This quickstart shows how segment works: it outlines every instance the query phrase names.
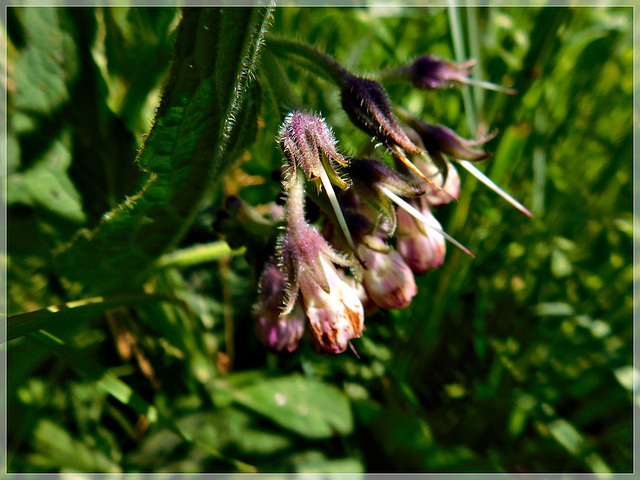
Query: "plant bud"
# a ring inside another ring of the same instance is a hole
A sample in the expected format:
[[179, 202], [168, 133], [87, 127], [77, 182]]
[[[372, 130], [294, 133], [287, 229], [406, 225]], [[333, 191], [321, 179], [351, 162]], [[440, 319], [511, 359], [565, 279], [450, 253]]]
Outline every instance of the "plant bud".
[[375, 304], [384, 309], [401, 309], [409, 305], [412, 299], [417, 293], [417, 289], [412, 271], [397, 251], [391, 250], [387, 253], [376, 252], [360, 245], [360, 253], [367, 266], [364, 271], [362, 283], [368, 296]]
[[303, 170], [308, 180], [314, 182], [320, 191], [321, 179], [321, 170], [324, 169], [332, 183], [343, 189], [348, 188], [348, 183], [335, 172], [335, 164], [342, 166], [347, 166], [349, 162], [337, 151], [335, 138], [331, 130], [322, 118], [302, 112], [293, 112], [287, 116], [279, 132], [279, 143], [289, 163], [289, 167], [285, 174], [285, 188], [287, 188], [294, 177], [298, 166]]
[[400, 147], [409, 153], [420, 154], [421, 150], [408, 137], [399, 125], [393, 112], [387, 95], [382, 86], [375, 81], [354, 76], [349, 74], [344, 77], [341, 89], [341, 100], [343, 108], [353, 123], [366, 133], [377, 139], [390, 150], [395, 151], [395, 147]]
[[[396, 247], [398, 251], [408, 266], [414, 273], [421, 274], [431, 269], [439, 268], [443, 264], [446, 250], [445, 239], [442, 235], [429, 230], [421, 228], [410, 214], [400, 208], [398, 211], [398, 233]], [[429, 208], [425, 205], [420, 211], [441, 229], [440, 225], [430, 212]]]

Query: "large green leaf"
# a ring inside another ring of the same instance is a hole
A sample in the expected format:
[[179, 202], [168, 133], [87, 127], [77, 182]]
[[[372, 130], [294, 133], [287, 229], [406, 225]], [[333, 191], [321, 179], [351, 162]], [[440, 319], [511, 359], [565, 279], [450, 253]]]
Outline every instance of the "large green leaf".
[[145, 278], [157, 257], [175, 245], [189, 227], [208, 189], [235, 162], [228, 152], [239, 152], [233, 142], [244, 139], [237, 129], [246, 123], [257, 123], [257, 118], [244, 118], [248, 96], [261, 42], [269, 22], [270, 9], [231, 8], [227, 9], [185, 9], [178, 34], [174, 64], [152, 129], [138, 158], [139, 165], [150, 174], [148, 181], [141, 191], [107, 214], [95, 231], [81, 233], [72, 245], [65, 249], [59, 256], [60, 269], [69, 279], [82, 282], [86, 286], [101, 292], [126, 291], [137, 288]]
[[274, 379], [267, 379], [242, 386], [225, 386], [222, 380], [215, 384], [228, 392], [234, 401], [268, 418], [277, 424], [304, 437], [316, 439], [330, 437], [334, 435], [347, 435], [353, 431], [353, 418], [347, 397], [334, 387], [319, 381], [297, 375], [292, 376]]

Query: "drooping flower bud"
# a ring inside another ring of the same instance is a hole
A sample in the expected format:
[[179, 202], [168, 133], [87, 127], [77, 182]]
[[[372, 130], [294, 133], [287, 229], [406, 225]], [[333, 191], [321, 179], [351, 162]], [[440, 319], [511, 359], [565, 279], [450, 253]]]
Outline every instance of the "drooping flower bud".
[[417, 154], [421, 153], [420, 148], [413, 143], [399, 125], [393, 112], [387, 95], [382, 86], [375, 81], [348, 74], [344, 78], [341, 90], [341, 100], [343, 108], [353, 123], [366, 133], [377, 139], [393, 152], [398, 146], [409, 153]]
[[416, 88], [425, 89], [433, 89], [444, 88], [467, 83], [467, 78], [476, 62], [472, 60], [459, 64], [432, 56], [426, 55], [416, 59], [410, 66], [411, 78]]
[[398, 251], [392, 249], [387, 253], [376, 252], [361, 245], [359, 249], [362, 257], [366, 264], [362, 279], [363, 285], [368, 296], [375, 304], [384, 309], [401, 309], [409, 305], [412, 298], [418, 293], [413, 273]]
[[298, 343], [304, 332], [306, 317], [301, 306], [298, 302], [290, 313], [283, 315], [282, 312], [286, 282], [285, 274], [275, 265], [268, 263], [262, 275], [259, 286], [259, 299], [253, 310], [256, 321], [256, 334], [264, 346], [275, 352], [280, 352], [284, 350], [291, 352], [297, 347]]
[[[445, 238], [441, 235], [435, 232], [425, 228], [403, 209], [398, 209], [398, 230], [396, 248], [408, 266], [414, 273], [421, 274], [431, 269], [437, 268], [443, 265], [446, 249]], [[425, 201], [422, 201], [421, 212], [429, 221], [433, 225], [442, 230], [442, 228], [440, 224], [431, 213]]]
[[318, 232], [304, 220], [304, 189], [300, 181], [294, 181], [288, 191], [287, 206], [287, 222], [286, 233], [279, 241], [279, 256], [286, 275], [287, 284], [284, 314], [288, 314], [293, 311], [299, 292], [302, 296], [302, 302], [308, 319], [311, 332], [315, 342], [328, 352], [339, 353], [345, 350], [350, 339], [361, 337], [364, 321], [364, 313], [362, 305], [354, 289], [340, 278], [333, 263], [352, 267], [353, 263], [338, 255]]
[[350, 163], [337, 151], [335, 138], [330, 128], [322, 118], [303, 112], [293, 112], [287, 116], [279, 132], [279, 144], [287, 159], [289, 167], [285, 174], [285, 188], [288, 188], [291, 181], [295, 177], [298, 166], [303, 170], [308, 180], [315, 182], [319, 192], [324, 169], [332, 183], [343, 189], [347, 189], [349, 185], [335, 170], [336, 166], [346, 166]]

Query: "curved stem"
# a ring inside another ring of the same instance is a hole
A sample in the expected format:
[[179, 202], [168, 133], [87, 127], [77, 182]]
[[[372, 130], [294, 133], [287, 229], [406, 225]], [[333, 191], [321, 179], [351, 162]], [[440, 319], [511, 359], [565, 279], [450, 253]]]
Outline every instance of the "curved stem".
[[292, 60], [304, 68], [324, 77], [329, 80], [333, 81], [336, 85], [341, 85], [344, 77], [348, 74], [347, 70], [338, 63], [334, 58], [310, 45], [281, 37], [267, 34], [266, 37], [266, 47], [278, 56]]

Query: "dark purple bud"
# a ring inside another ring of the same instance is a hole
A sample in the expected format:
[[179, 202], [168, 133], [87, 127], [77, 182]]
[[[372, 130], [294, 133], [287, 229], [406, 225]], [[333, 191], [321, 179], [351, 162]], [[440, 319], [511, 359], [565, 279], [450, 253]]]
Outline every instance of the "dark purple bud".
[[468, 76], [471, 72], [473, 66], [476, 62], [472, 60], [459, 64], [441, 59], [431, 56], [426, 55], [418, 58], [411, 64], [410, 69], [411, 78], [416, 88], [425, 89], [434, 89], [452, 87], [450, 86], [465, 84], [468, 82]]
[[287, 189], [292, 179], [296, 176], [297, 166], [301, 168], [309, 181], [314, 181], [319, 191], [321, 183], [322, 169], [326, 172], [331, 182], [343, 189], [348, 188], [348, 183], [336, 173], [335, 166], [347, 166], [349, 162], [337, 151], [335, 138], [330, 128], [323, 119], [313, 115], [301, 112], [293, 112], [287, 116], [279, 131], [279, 143], [289, 163], [289, 169], [285, 172], [285, 185]]
[[353, 123], [368, 134], [377, 139], [394, 153], [398, 146], [407, 152], [417, 154], [421, 153], [420, 148], [413, 143], [399, 125], [393, 112], [387, 95], [382, 86], [375, 81], [354, 76], [349, 74], [344, 77], [341, 89], [341, 100], [343, 108]]
[[474, 161], [479, 161], [490, 157], [492, 153], [477, 149], [471, 148], [483, 144], [495, 137], [496, 131], [477, 140], [468, 140], [461, 137], [452, 130], [446, 127], [429, 125], [418, 119], [411, 125], [419, 135], [428, 154], [432, 156], [443, 154], [453, 158]]

